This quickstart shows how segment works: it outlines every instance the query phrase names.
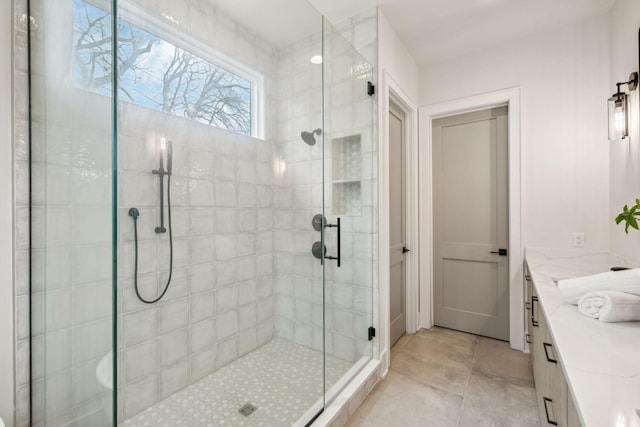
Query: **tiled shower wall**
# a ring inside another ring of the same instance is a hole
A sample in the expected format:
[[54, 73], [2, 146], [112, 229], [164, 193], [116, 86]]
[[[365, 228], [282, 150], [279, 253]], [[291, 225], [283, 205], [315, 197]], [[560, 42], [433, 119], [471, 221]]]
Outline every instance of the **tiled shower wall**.
[[[121, 147], [120, 236], [120, 377], [123, 420], [271, 340], [273, 333], [273, 282], [271, 188], [271, 143], [158, 113], [145, 112], [143, 108], [122, 104], [120, 109], [121, 123], [119, 143]], [[169, 273], [169, 239], [167, 233], [158, 237], [153, 230], [159, 224], [158, 201], [158, 178], [149, 172], [158, 165], [154, 139], [150, 144], [146, 134], [150, 128], [173, 142], [174, 166], [171, 187], [174, 258], [173, 276], [168, 292], [158, 304], [147, 305], [138, 300], [133, 289], [134, 248], [132, 219], [128, 215], [129, 207], [140, 209], [139, 228], [139, 266], [138, 281], [142, 295], [148, 299], [155, 298], [164, 287]]]
[[[276, 120], [275, 83], [276, 52], [271, 46], [204, 1], [194, 1], [165, 10], [152, 1], [135, 1], [155, 16], [161, 12], [170, 15], [181, 31], [256, 71], [264, 77], [266, 138], [260, 140], [124, 103], [120, 104], [119, 114], [120, 180], [119, 203], [119, 280], [121, 292], [119, 315], [121, 419], [126, 419], [271, 340], [274, 332], [272, 197], [272, 143]], [[139, 302], [133, 290], [133, 223], [127, 212], [130, 207], [139, 208], [139, 282], [142, 294], [149, 299], [161, 292], [167, 280], [169, 267], [169, 243], [167, 233], [158, 237], [153, 230], [159, 223], [158, 198], [158, 178], [150, 172], [158, 167], [157, 143], [160, 136], [173, 141], [172, 211], [174, 255], [173, 278], [168, 292], [158, 304], [148, 305]]]

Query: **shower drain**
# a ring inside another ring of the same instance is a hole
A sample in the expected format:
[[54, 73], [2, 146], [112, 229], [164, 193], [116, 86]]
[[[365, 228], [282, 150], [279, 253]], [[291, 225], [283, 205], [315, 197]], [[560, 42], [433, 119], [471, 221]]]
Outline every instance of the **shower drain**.
[[247, 403], [240, 407], [237, 412], [245, 416], [249, 416], [250, 415], [257, 410], [257, 407], [249, 403]]

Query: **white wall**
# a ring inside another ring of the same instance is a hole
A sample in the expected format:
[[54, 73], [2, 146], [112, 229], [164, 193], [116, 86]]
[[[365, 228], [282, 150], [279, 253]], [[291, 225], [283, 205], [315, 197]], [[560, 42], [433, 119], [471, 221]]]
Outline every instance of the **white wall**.
[[3, 0], [0, 4], [0, 70], [0, 91], [3, 95], [0, 99], [0, 153], [0, 194], [4, 199], [0, 206], [0, 383], [0, 416], [9, 427], [13, 427], [14, 395], [13, 347], [13, 269], [12, 200], [12, 117], [12, 63], [12, 2]]
[[[383, 8], [379, 8], [378, 13], [378, 36], [379, 40], [378, 51], [378, 68], [380, 73], [385, 72], [393, 78], [408, 96], [412, 97], [411, 101], [417, 102], [419, 86], [419, 78], [418, 67], [415, 61], [385, 16]], [[381, 116], [388, 114], [388, 110], [380, 111]]]
[[445, 62], [420, 66], [420, 105], [427, 105], [513, 87], [521, 87], [522, 195], [522, 218], [523, 244], [527, 246], [572, 247], [572, 231], [585, 232], [585, 248], [603, 250], [609, 249], [609, 178], [606, 101], [608, 97], [609, 65], [609, 19], [607, 14], [521, 39]]
[[[632, 102], [630, 130], [630, 137], [622, 142], [609, 142], [610, 164], [610, 214], [608, 220], [611, 232], [611, 251], [640, 262], [640, 253], [638, 249], [640, 242], [640, 233], [631, 229], [628, 235], [624, 233], [624, 226], [614, 224], [613, 219], [621, 211], [624, 204], [633, 204], [634, 200], [640, 197], [640, 141], [638, 95], [640, 91], [636, 90], [632, 94], [631, 98]], [[611, 59], [610, 64], [610, 79], [608, 87], [609, 96], [615, 92], [615, 82], [627, 81], [629, 73], [638, 70], [639, 53], [638, 48], [638, 29], [640, 25], [640, 3], [636, 0], [618, 0], [611, 11], [610, 22], [611, 29], [610, 36]], [[623, 90], [628, 91], [624, 85]]]

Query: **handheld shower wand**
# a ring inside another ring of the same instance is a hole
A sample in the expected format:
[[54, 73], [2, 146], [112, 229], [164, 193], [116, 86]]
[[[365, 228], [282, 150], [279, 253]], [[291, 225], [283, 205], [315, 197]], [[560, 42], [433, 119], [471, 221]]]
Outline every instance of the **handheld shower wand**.
[[[170, 187], [172, 171], [172, 142], [161, 139], [159, 149], [159, 168], [156, 170], [152, 170], [152, 174], [160, 176], [160, 226], [154, 229], [157, 234], [165, 233], [167, 229], [164, 226], [164, 176], [167, 176], [167, 204], [170, 256], [169, 275], [165, 286], [162, 292], [157, 298], [150, 300], [145, 299], [140, 293], [138, 283], [138, 238], [137, 223], [140, 212], [134, 207], [129, 209], [129, 216], [133, 218], [134, 230], [135, 251], [134, 272], [134, 286], [137, 297], [143, 302], [147, 304], [151, 304], [161, 300], [168, 290], [172, 279], [173, 267], [173, 244], [172, 231], [171, 208], [171, 196]], [[167, 170], [164, 169], [164, 157], [166, 155]]]

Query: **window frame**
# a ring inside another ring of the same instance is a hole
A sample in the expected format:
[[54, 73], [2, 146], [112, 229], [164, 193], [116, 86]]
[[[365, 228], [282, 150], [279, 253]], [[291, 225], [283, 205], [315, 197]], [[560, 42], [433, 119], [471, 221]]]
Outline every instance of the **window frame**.
[[[250, 82], [251, 88], [250, 93], [251, 97], [250, 104], [251, 131], [249, 135], [214, 125], [209, 125], [215, 128], [259, 139], [265, 140], [265, 125], [264, 121], [265, 115], [264, 75], [250, 67], [237, 61], [225, 54], [203, 42], [189, 32], [187, 27], [179, 28], [181, 24], [172, 17], [163, 13], [161, 17], [153, 15], [144, 9], [129, 2], [118, 3], [118, 13], [111, 12], [112, 19], [122, 19], [135, 26], [228, 72], [236, 75]], [[80, 0], [83, 2], [107, 11], [111, 10], [110, 6], [95, 0]]]

